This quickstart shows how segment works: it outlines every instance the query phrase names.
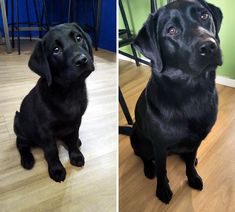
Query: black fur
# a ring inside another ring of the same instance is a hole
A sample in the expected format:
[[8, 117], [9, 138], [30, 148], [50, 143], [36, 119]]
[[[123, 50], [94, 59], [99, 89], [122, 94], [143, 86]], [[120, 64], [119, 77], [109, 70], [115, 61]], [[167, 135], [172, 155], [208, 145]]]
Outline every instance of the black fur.
[[135, 115], [136, 121], [134, 125], [131, 137], [131, 143], [135, 153], [141, 158], [144, 164], [144, 172], [147, 178], [152, 178], [157, 177], [157, 184], [156, 195], [163, 203], [169, 203], [172, 197], [172, 192], [168, 182], [166, 166], [166, 159], [168, 154], [178, 154], [182, 157], [186, 164], [186, 173], [189, 185], [194, 189], [202, 190], [203, 186], [202, 180], [195, 169], [197, 148], [210, 131], [216, 121], [218, 100], [215, 85], [215, 71], [217, 66], [222, 64], [221, 51], [219, 45], [218, 33], [222, 19], [222, 12], [216, 7], [203, 1], [182, 0], [173, 2], [161, 8], [154, 14], [150, 15], [143, 27], [139, 32], [134, 43], [144, 56], [150, 59], [152, 64], [152, 75], [146, 87], [143, 91], [138, 100], [135, 111]]
[[88, 36], [76, 23], [62, 24], [55, 27], [46, 34], [42, 40], [37, 43], [29, 61], [29, 67], [41, 77], [38, 81], [36, 85], [24, 99], [20, 108], [20, 112], [16, 112], [14, 123], [14, 130], [17, 137], [16, 141], [18, 149], [20, 153], [22, 166], [27, 169], [31, 169], [34, 164], [34, 158], [30, 150], [32, 146], [36, 145], [42, 148], [48, 164], [49, 177], [58, 182], [65, 180], [66, 172], [58, 157], [58, 152], [56, 140], [61, 138], [67, 145], [71, 164], [79, 167], [84, 165], [84, 158], [79, 149], [81, 142], [79, 138], [79, 129], [82, 117], [87, 107], [87, 91], [85, 81], [89, 74], [94, 70], [92, 48], [90, 40]]

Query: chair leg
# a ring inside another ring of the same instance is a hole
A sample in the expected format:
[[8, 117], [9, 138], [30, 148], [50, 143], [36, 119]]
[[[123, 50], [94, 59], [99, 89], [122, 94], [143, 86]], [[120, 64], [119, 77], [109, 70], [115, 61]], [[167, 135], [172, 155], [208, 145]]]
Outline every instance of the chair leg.
[[5, 35], [5, 39], [6, 45], [7, 53], [10, 53], [11, 52], [11, 48], [9, 36], [9, 31], [7, 21], [5, 6], [5, 4], [4, 0], [0, 2], [2, 16], [3, 22], [4, 31]]
[[11, 20], [12, 24], [11, 22], [11, 26], [12, 32], [11, 30], [12, 36], [12, 48], [14, 48], [14, 43], [15, 45], [14, 40], [14, 0], [11, 0], [11, 12], [12, 10]]
[[[127, 19], [124, 9], [122, 2], [122, 0], [119, 0], [119, 5], [120, 11], [125, 27], [127, 33], [127, 37], [130, 38], [132, 36], [131, 33]], [[131, 47], [134, 58], [137, 66], [139, 66], [140, 65], [138, 59], [136, 51], [132, 44], [131, 43]]]
[[119, 101], [122, 109], [124, 113], [126, 119], [129, 125], [132, 125], [133, 124], [133, 120], [132, 119], [128, 108], [123, 95], [121, 90], [119, 86]]
[[151, 0], [151, 13], [155, 13], [157, 10], [157, 1], [155, 0]]
[[16, 0], [16, 17], [17, 31], [17, 37], [18, 51], [19, 56], [21, 54], [20, 45], [20, 35], [19, 20], [19, 2], [20, 1]]
[[38, 11], [37, 4], [36, 0], [33, 0], [34, 8], [35, 13], [38, 26], [39, 30], [39, 37], [42, 38], [42, 27], [40, 21], [39, 15]]
[[68, 8], [68, 15], [67, 22], [70, 23], [71, 13], [71, 0], [69, 0], [68, 5], [69, 3]]
[[[26, 13], [27, 17], [28, 27], [32, 26], [30, 24], [29, 8], [29, 4], [28, 0], [26, 0]], [[32, 35], [31, 31], [27, 32], [29, 33], [30, 41], [32, 41]]]
[[96, 52], [98, 50], [99, 34], [100, 25], [101, 9], [101, 5], [102, 1], [100, 0], [98, 0], [97, 7], [95, 26], [95, 48]]
[[139, 60], [138, 59], [136, 50], [134, 46], [133, 45], [132, 43], [131, 46], [131, 47], [134, 58], [137, 66], [140, 66]]

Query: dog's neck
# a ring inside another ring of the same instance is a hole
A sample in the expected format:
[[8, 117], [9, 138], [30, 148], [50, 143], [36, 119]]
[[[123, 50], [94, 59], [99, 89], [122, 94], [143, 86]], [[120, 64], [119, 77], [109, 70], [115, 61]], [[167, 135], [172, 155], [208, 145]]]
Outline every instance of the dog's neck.
[[55, 81], [54, 80], [50, 86], [48, 86], [46, 79], [42, 78], [40, 78], [38, 82], [39, 86], [42, 87], [40, 86], [44, 87], [44, 89], [48, 90], [49, 93], [64, 94], [71, 91], [71, 90], [74, 91], [74, 90], [76, 91], [86, 89], [86, 85], [85, 80], [71, 82], [69, 83], [59, 83]]
[[[157, 73], [151, 72], [153, 73], [150, 79], [146, 88], [146, 92], [148, 97], [150, 101], [157, 101], [157, 99], [161, 99], [161, 102], [165, 102], [165, 100], [169, 101], [176, 99], [181, 102], [193, 97], [203, 98], [203, 96], [207, 96], [209, 94], [213, 95], [216, 93], [215, 84], [215, 70], [207, 73], [206, 72], [197, 77], [190, 77], [186, 75], [178, 77], [178, 74], [173, 75], [164, 73]], [[176, 101], [172, 101], [173, 105]], [[168, 106], [170, 103], [168, 101]]]
[[[190, 91], [190, 90], [195, 91], [195, 89], [208, 90], [214, 90], [215, 86], [215, 69], [213, 70], [202, 72], [201, 73], [197, 75], [193, 75], [179, 69], [167, 68], [169, 69], [164, 70], [160, 73], [152, 71], [152, 80], [157, 82], [156, 83], [163, 89], [165, 88], [169, 89], [169, 87], [170, 87], [172, 91], [177, 91], [181, 92], [185, 90]], [[168, 89], [167, 92], [169, 92]]]

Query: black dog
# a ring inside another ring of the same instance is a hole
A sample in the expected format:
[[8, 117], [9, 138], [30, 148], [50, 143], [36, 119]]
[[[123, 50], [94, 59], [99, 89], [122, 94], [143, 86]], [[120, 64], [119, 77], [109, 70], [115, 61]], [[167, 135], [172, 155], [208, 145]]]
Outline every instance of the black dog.
[[215, 71], [217, 66], [222, 64], [221, 53], [218, 35], [222, 19], [222, 14], [220, 9], [202, 0], [198, 1], [183, 0], [173, 2], [161, 8], [154, 14], [150, 16], [137, 36], [134, 44], [141, 52], [145, 56], [151, 60], [152, 68], [152, 75], [146, 87], [140, 96], [137, 103], [135, 111], [136, 121], [134, 125], [131, 137], [131, 143], [135, 153], [141, 158], [144, 164], [144, 173], [147, 178], [152, 178], [157, 177], [157, 185], [156, 196], [165, 203], [169, 203], [172, 197], [172, 192], [169, 186], [168, 181], [166, 167], [166, 159], [168, 154], [178, 154], [182, 157], [186, 164], [186, 174], [188, 178], [189, 186], [202, 191], [203, 185], [202, 180], [195, 168], [197, 150], [201, 142], [207, 135], [210, 131], [216, 120], [217, 114], [217, 92], [215, 86]]
[[70, 24], [62, 24], [55, 27], [46, 34], [41, 41], [38, 42], [31, 56], [28, 64], [31, 70], [41, 76], [36, 85], [24, 99], [21, 105], [20, 112], [16, 112], [14, 123], [14, 130], [17, 136], [16, 142], [21, 158], [21, 165], [26, 169], [31, 169], [35, 163], [34, 158], [30, 150], [32, 146], [36, 145], [42, 148], [48, 164], [48, 168], [50, 177], [57, 182], [65, 180], [66, 172], [59, 159], [56, 140], [61, 138], [67, 145], [71, 164], [80, 167], [84, 165], [84, 158], [79, 149], [81, 142], [79, 138], [78, 133], [82, 118], [87, 106], [87, 93], [85, 80], [94, 69], [92, 48], [90, 39], [82, 29], [75, 23]]

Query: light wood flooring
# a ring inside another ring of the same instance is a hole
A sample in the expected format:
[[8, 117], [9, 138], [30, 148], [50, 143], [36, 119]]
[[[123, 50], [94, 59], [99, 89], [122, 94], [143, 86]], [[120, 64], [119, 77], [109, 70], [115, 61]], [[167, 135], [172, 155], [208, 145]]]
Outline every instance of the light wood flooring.
[[75, 167], [70, 164], [67, 150], [60, 144], [59, 151], [61, 161], [67, 171], [67, 175], [65, 181], [61, 183], [57, 183], [51, 180], [48, 175], [47, 165], [41, 149], [33, 149], [33, 155], [35, 156], [36, 162], [32, 170], [24, 170], [20, 165], [20, 158], [15, 145], [15, 135], [13, 131], [13, 120], [15, 111], [19, 109], [21, 101], [36, 83], [38, 76], [29, 70], [27, 66], [28, 60], [35, 42], [22, 41], [22, 53], [19, 57], [16, 52], [6, 55], [4, 46], [0, 46], [0, 212], [7, 212], [18, 211], [27, 212], [75, 211], [106, 212], [115, 211], [116, 207], [116, 169], [117, 135], [117, 109], [116, 58], [116, 54], [101, 50], [95, 52], [96, 71], [91, 74], [87, 81], [89, 100], [88, 108], [83, 118], [80, 130], [80, 137], [83, 143], [81, 149], [85, 157], [85, 166], [82, 168]]
[[[142, 161], [135, 156], [130, 145], [129, 137], [121, 135], [119, 137], [119, 206], [121, 212], [162, 212], [166, 211], [181, 212], [235, 212], [235, 89], [219, 85], [217, 85], [219, 96], [219, 112], [217, 121], [211, 132], [199, 148], [197, 169], [203, 180], [204, 184], [204, 189], [200, 192], [192, 189], [187, 185], [187, 181], [185, 173], [185, 165], [179, 157], [175, 156], [168, 157], [167, 164], [168, 176], [171, 188], [174, 194], [172, 199], [169, 205], [162, 204], [155, 196], [156, 180], [150, 180], [144, 177]], [[150, 68], [146, 66], [142, 65], [138, 67], [133, 63], [121, 60], [119, 63], [119, 83], [122, 90], [133, 118], [134, 116], [134, 110], [137, 99], [145, 86], [150, 75]], [[127, 123], [119, 106], [119, 121], [122, 126]]]

